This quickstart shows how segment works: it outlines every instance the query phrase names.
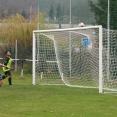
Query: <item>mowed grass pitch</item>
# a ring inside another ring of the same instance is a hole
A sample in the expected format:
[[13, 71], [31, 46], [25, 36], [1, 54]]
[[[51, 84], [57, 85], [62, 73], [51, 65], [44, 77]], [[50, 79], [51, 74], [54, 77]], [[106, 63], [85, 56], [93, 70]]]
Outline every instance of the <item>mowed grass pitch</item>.
[[117, 94], [99, 94], [97, 89], [73, 88], [74, 87], [62, 86], [47, 86], [37, 85], [33, 86], [31, 82], [32, 81], [31, 76], [32, 75], [24, 75], [24, 77], [20, 77], [20, 74], [14, 73], [13, 74], [13, 86], [9, 88], [8, 83], [6, 78], [4, 81], [4, 83], [2, 87], [0, 87], [0, 117], [117, 117]]

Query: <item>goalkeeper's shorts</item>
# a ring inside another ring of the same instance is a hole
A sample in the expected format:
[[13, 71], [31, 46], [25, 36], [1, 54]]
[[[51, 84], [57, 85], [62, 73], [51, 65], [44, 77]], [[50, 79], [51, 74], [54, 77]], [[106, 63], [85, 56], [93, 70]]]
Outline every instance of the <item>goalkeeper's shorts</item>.
[[0, 80], [3, 80], [1, 73], [0, 75]]

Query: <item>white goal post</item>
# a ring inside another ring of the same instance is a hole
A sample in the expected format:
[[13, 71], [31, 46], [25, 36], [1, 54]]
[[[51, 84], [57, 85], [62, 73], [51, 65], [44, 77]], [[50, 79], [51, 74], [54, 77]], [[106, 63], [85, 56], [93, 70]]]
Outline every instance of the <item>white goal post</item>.
[[61, 85], [65, 84], [69, 86], [79, 87], [92, 88], [99, 88], [99, 93], [103, 93], [103, 66], [102, 61], [103, 63], [102, 56], [102, 34], [103, 36], [102, 26], [92, 26], [90, 27], [84, 27], [72, 28], [62, 29], [42, 30], [34, 30], [33, 33], [33, 63], [32, 61], [33, 69], [33, 75], [32, 84], [35, 85], [36, 83], [50, 85], [61, 84]]

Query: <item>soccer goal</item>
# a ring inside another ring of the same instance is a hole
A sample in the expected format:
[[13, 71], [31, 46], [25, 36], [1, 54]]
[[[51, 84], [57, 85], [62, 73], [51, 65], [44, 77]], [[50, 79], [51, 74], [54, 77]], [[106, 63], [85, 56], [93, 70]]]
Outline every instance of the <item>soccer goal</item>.
[[33, 31], [33, 78], [32, 83], [35, 85], [37, 83], [45, 85], [66, 85], [76, 87], [95, 88], [99, 88], [99, 92], [102, 93], [103, 85], [103, 68], [102, 61], [103, 63], [102, 54], [102, 26], [92, 26], [90, 27], [86, 27], [62, 29], [44, 30], [37, 30]]

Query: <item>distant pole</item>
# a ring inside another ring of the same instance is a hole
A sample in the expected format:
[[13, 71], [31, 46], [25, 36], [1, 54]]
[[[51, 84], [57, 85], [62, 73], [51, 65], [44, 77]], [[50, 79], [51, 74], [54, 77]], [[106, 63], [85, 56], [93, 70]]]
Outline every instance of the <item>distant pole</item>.
[[[17, 39], [15, 42], [15, 59], [17, 59], [17, 47], [18, 47], [17, 44]], [[15, 62], [15, 71], [17, 71], [17, 60]]]
[[[39, 13], [40, 15], [39, 4], [39, 0], [38, 1], [38, 19], [37, 30], [40, 30], [40, 16]], [[37, 40], [38, 47], [37, 52], [38, 50], [37, 54], [37, 58], [39, 61], [39, 44], [40, 46], [39, 34], [38, 35], [38, 42]]]
[[71, 0], [70, 1], [70, 14], [69, 25], [71, 29]]
[[30, 7], [30, 24], [32, 21], [32, 4]]
[[[40, 30], [40, 19], [39, 12], [40, 14], [39, 5], [39, 0], [38, 1], [38, 19], [37, 30]], [[38, 39], [37, 43], [38, 45], [37, 54], [37, 58], [39, 61], [39, 46], [40, 44], [39, 35], [38, 33]]]
[[110, 69], [109, 71], [110, 67], [110, 59], [109, 61], [110, 55], [110, 0], [108, 0], [108, 9], [107, 13], [108, 11], [107, 16], [107, 30], [108, 28], [107, 32], [108, 30], [107, 36], [108, 34], [108, 40], [107, 38], [108, 42], [108, 45], [107, 48], [108, 46], [107, 50], [108, 54], [107, 55], [107, 78], [109, 81], [110, 73]]
[[39, 0], [38, 1], [38, 23], [37, 27], [38, 31], [40, 28], [40, 24], [39, 21], [40, 23], [39, 16], [39, 11], [40, 13], [39, 8]]
[[[71, 36], [71, 32], [69, 32], [69, 66], [70, 78], [71, 76], [71, 59], [72, 47]], [[69, 25], [71, 29], [71, 0], [70, 1], [70, 14]]]

